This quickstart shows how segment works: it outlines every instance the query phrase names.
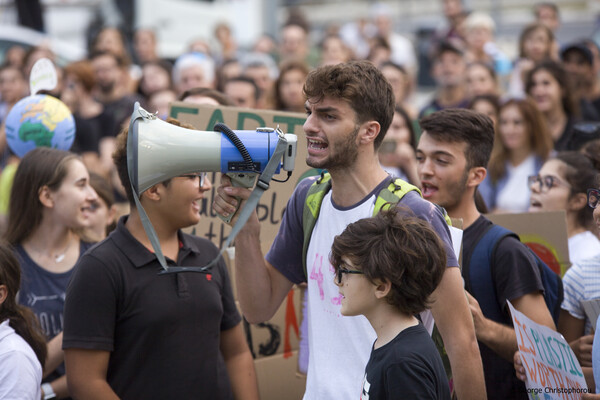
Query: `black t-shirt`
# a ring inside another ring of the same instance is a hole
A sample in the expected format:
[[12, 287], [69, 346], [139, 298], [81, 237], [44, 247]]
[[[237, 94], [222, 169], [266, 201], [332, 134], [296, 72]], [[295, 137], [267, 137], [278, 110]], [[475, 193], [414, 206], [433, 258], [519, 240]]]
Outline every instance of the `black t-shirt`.
[[[223, 260], [213, 267], [210, 274], [192, 272], [174, 273], [158, 275], [161, 268], [155, 256], [133, 237], [125, 227], [122, 217], [116, 230], [105, 240], [86, 253], [80, 260], [68, 286], [64, 311], [64, 331], [63, 348], [93, 349], [111, 352], [107, 372], [107, 382], [121, 399], [229, 399], [233, 397], [223, 357], [219, 349], [221, 332], [235, 327], [241, 320], [233, 298], [229, 277]], [[177, 266], [204, 266], [217, 256], [219, 250], [207, 240], [180, 233], [180, 247]]]
[[[506, 237], [500, 241], [493, 255], [493, 260], [491, 268], [496, 291], [496, 299], [499, 306], [503, 311], [503, 320], [498, 322], [512, 327], [512, 320], [505, 300], [513, 300], [530, 293], [535, 293], [543, 291], [543, 285], [538, 267], [533, 256], [528, 248], [514, 237]], [[513, 364], [503, 359], [483, 343], [479, 342], [480, 349], [489, 400], [499, 399], [528, 399], [524, 384], [516, 378]], [[469, 260], [477, 242], [492, 223], [485, 216], [481, 216], [463, 232], [463, 260]], [[471, 282], [472, 287], [478, 282]], [[468, 268], [477, 268], [472, 265]], [[465, 268], [462, 273], [469, 269]]]
[[450, 400], [450, 393], [447, 378], [440, 356], [430, 336], [425, 328], [420, 323], [419, 325], [407, 328], [398, 334], [392, 341], [377, 349], [373, 349], [366, 367], [361, 399], [377, 400], [384, 399], [409, 399], [413, 400], [424, 399]]
[[117, 136], [120, 131], [123, 124], [128, 122], [133, 112], [135, 103], [138, 101], [143, 108], [145, 106], [144, 101], [139, 95], [133, 94], [135, 95], [127, 95], [109, 103], [104, 103], [105, 111], [114, 118], [114, 126], [109, 132], [102, 135], [102, 137], [107, 136]]
[[94, 117], [88, 118], [84, 118], [74, 113], [74, 117], [76, 128], [76, 133], [74, 142], [70, 150], [79, 154], [87, 152], [99, 153], [99, 144], [102, 138], [107, 137], [114, 137], [119, 131], [119, 127], [111, 115], [104, 109], [101, 113]]
[[[21, 283], [17, 299], [19, 303], [31, 309], [38, 319], [46, 340], [50, 340], [63, 331], [64, 325], [63, 313], [67, 286], [75, 270], [75, 266], [70, 270], [59, 273], [54, 273], [37, 264], [19, 243], [14, 249], [21, 267]], [[51, 382], [65, 375], [65, 366], [63, 362], [45, 378], [42, 382]], [[80, 241], [79, 258], [94, 244], [92, 243]]]
[[100, 132], [98, 128], [91, 120], [82, 118], [77, 115], [74, 115], [75, 126], [76, 128], [76, 133], [74, 141], [70, 151], [79, 154], [90, 152], [98, 153], [99, 149], [99, 138]]

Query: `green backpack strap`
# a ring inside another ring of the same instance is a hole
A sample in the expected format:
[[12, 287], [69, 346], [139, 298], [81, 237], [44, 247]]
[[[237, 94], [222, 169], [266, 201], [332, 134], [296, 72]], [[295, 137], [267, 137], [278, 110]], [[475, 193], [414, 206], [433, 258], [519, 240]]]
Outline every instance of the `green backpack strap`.
[[329, 173], [321, 173], [321, 177], [311, 185], [308, 191], [303, 210], [303, 215], [302, 224], [304, 236], [303, 241], [303, 251], [302, 253], [305, 278], [307, 275], [307, 251], [313, 230], [319, 215], [322, 202], [325, 195], [331, 188], [331, 177]]
[[416, 191], [421, 196], [420, 190], [415, 186], [399, 178], [398, 178], [393, 181], [385, 188], [380, 191], [376, 199], [373, 212], [373, 216], [377, 215], [382, 210], [388, 209], [393, 204], [397, 204], [404, 195], [411, 191]]
[[[415, 191], [422, 197], [421, 192], [419, 188], [399, 178], [397, 178], [381, 191], [377, 197], [373, 213], [373, 217], [383, 209], [387, 209], [391, 206], [389, 205], [398, 203], [405, 194], [411, 191]], [[444, 208], [436, 204], [434, 204], [442, 214], [448, 226], [452, 226], [451, 219]]]

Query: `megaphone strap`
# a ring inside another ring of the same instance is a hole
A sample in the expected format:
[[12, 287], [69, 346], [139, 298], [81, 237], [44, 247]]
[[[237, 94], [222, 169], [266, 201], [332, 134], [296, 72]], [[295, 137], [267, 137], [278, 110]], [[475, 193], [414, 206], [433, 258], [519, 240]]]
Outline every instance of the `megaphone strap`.
[[127, 154], [128, 174], [130, 178], [130, 183], [133, 196], [136, 207], [140, 216], [141, 222], [154, 250], [156, 256], [163, 269], [167, 269], [168, 267], [158, 239], [155, 231], [144, 209], [141, 204], [136, 190], [137, 182], [137, 173], [134, 160], [136, 156], [134, 153], [137, 148], [137, 135], [135, 129], [135, 121], [139, 119], [151, 118], [154, 117], [141, 107], [137, 101], [134, 106], [134, 111], [131, 117], [127, 141]]
[[275, 151], [267, 164], [263, 172], [259, 177], [256, 185], [244, 206], [241, 210], [237, 221], [218, 255], [208, 265], [201, 267], [190, 267], [170, 266], [164, 265], [163, 270], [158, 274], [165, 274], [183, 272], [193, 272], [208, 273], [213, 266], [218, 262], [223, 254], [227, 249], [245, 224], [256, 207], [262, 195], [269, 187], [269, 183], [278, 167], [287, 147], [287, 141], [283, 135], [280, 135]]

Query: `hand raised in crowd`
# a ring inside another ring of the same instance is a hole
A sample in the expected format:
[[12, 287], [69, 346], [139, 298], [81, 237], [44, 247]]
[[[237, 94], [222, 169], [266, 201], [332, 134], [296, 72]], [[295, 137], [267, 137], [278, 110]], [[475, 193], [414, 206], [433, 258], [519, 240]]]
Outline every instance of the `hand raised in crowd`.
[[594, 336], [593, 334], [589, 334], [581, 337], [570, 343], [572, 349], [580, 363], [582, 367], [592, 367], [592, 348]]
[[[213, 203], [213, 210], [220, 215], [224, 217], [228, 217], [231, 214], [235, 213], [244, 206], [245, 202], [251, 194], [251, 190], [246, 188], [233, 186], [231, 180], [228, 176], [223, 174], [221, 177], [221, 185], [217, 188]], [[238, 217], [239, 213], [228, 223], [233, 227]]]

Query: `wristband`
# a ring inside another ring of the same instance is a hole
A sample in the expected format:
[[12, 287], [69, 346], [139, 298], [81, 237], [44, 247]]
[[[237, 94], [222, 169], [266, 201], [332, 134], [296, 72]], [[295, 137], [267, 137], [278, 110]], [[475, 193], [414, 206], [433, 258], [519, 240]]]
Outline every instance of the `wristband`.
[[44, 383], [40, 386], [43, 392], [43, 399], [46, 400], [53, 400], [57, 399], [56, 395], [51, 386], [50, 383]]

